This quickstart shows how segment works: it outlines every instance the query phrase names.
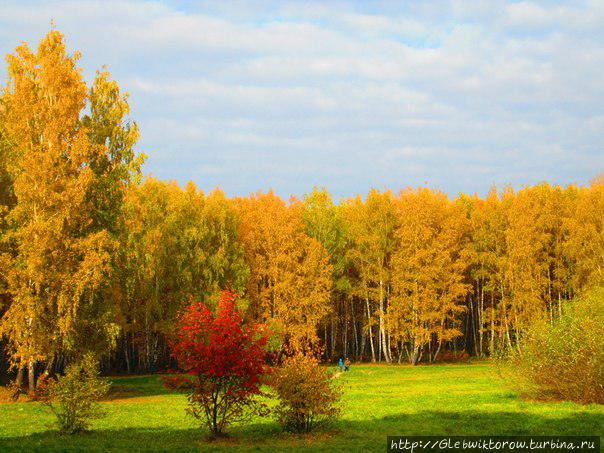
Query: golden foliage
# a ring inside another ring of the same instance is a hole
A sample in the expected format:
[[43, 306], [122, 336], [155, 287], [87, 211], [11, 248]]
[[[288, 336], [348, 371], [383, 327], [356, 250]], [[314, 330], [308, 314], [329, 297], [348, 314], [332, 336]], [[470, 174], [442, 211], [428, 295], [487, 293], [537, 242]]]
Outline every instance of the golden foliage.
[[[114, 331], [105, 314], [110, 311], [99, 294], [106, 287], [112, 269], [111, 258], [117, 244], [111, 233], [116, 231], [123, 188], [140, 164], [131, 149], [137, 136], [135, 129], [123, 124], [123, 115], [129, 111], [114, 82], [109, 82], [107, 73], [100, 74], [90, 96], [77, 66], [78, 54], [67, 55], [62, 34], [53, 29], [40, 43], [35, 54], [24, 43], [8, 58], [8, 78], [2, 96], [3, 131], [11, 159], [7, 166], [13, 184], [14, 204], [8, 217], [9, 227], [8, 238], [15, 247], [7, 281], [13, 301], [2, 320], [1, 331], [11, 339], [14, 358], [22, 361], [51, 358], [58, 349], [94, 349]], [[116, 103], [121, 110], [119, 114], [99, 113], [101, 103], [110, 110]], [[92, 117], [82, 116], [87, 105], [91, 107]], [[110, 85], [109, 93], [102, 90]]]
[[323, 340], [329, 359], [337, 358], [336, 352], [390, 362], [405, 355], [413, 363], [435, 359], [441, 349], [463, 347], [481, 357], [504, 348], [521, 350], [533, 323], [544, 318], [550, 326], [563, 317], [570, 300], [604, 282], [604, 182], [599, 176], [588, 187], [537, 185], [514, 192], [509, 186], [499, 193], [494, 187], [484, 199], [462, 194], [454, 200], [437, 191], [421, 188], [397, 194], [371, 189], [364, 200], [360, 195], [335, 204], [324, 188], [287, 203], [271, 191], [231, 200], [218, 190], [205, 195], [190, 182], [183, 190], [175, 183], [148, 178], [141, 182], [140, 166], [145, 158], [133, 150], [139, 134], [136, 123], [129, 120], [128, 97], [103, 68], [88, 88], [78, 66], [78, 52], [68, 56], [63, 36], [53, 29], [33, 52], [25, 43], [7, 56], [8, 76], [0, 101], [0, 333], [9, 341], [13, 361], [32, 370], [39, 359], [48, 365], [62, 353], [80, 355], [89, 350], [108, 352], [121, 328], [120, 357], [129, 371], [135, 362], [149, 371], [158, 365], [161, 351], [167, 356], [166, 337], [173, 327], [175, 314], [191, 298], [212, 300], [212, 295], [227, 287], [241, 293], [249, 319], [269, 323], [280, 335], [281, 342], [299, 350]]
[[269, 383], [274, 392], [279, 400], [279, 403], [274, 411], [278, 422], [287, 430], [297, 432], [309, 432], [318, 426], [331, 422], [339, 417], [341, 413], [340, 400], [343, 392], [330, 374], [318, 364], [318, 360], [311, 354], [297, 353], [290, 357], [285, 358], [282, 365], [273, 369]]
[[239, 216], [241, 220], [239, 238], [245, 249], [245, 255], [250, 268], [251, 274], [247, 284], [247, 296], [250, 300], [249, 315], [264, 322], [275, 321], [281, 326], [282, 340], [298, 348], [317, 341], [316, 328], [319, 321], [328, 313], [330, 293], [332, 282], [331, 276], [332, 270], [326, 249], [314, 239], [305, 234], [299, 203], [294, 199], [289, 206], [272, 192], [238, 200]]
[[401, 193], [396, 201], [398, 224], [395, 234], [397, 245], [393, 258], [392, 296], [388, 309], [388, 315], [394, 337], [406, 344], [408, 359], [415, 364], [421, 359], [424, 346], [428, 345], [434, 335], [437, 342], [436, 356], [444, 341], [449, 341], [461, 335], [458, 325], [458, 314], [464, 310], [463, 301], [470, 287], [464, 282], [464, 273], [467, 266], [466, 248], [468, 223], [461, 205], [451, 203], [444, 194], [421, 188], [416, 191], [407, 190]]

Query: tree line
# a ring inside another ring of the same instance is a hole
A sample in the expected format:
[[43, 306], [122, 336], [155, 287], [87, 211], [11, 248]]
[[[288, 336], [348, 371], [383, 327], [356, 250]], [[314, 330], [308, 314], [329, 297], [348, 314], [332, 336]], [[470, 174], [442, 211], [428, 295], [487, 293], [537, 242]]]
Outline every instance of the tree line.
[[463, 353], [484, 357], [509, 348], [521, 348], [527, 327], [537, 318], [554, 323], [572, 297], [604, 281], [604, 178], [597, 178], [588, 186], [554, 186], [544, 183], [518, 190], [493, 188], [484, 198], [462, 194], [454, 198], [425, 187], [394, 192], [373, 189], [366, 195], [335, 201], [326, 190], [317, 188], [304, 196], [286, 201], [270, 191], [229, 199], [218, 189], [205, 194], [190, 183], [184, 187], [140, 174], [144, 156], [134, 151], [139, 129], [129, 116], [128, 98], [104, 69], [88, 87], [77, 64], [79, 54], [68, 55], [62, 34], [53, 29], [33, 52], [25, 43], [7, 56], [7, 82], [0, 98], [0, 291], [0, 373], [12, 372], [33, 388], [37, 374], [59, 371], [71, 360], [93, 351], [107, 372], [145, 372], [165, 369], [170, 360], [169, 342], [178, 312], [193, 300], [216, 301], [221, 289], [229, 289], [243, 296], [237, 301], [248, 320], [265, 323], [273, 334], [272, 349], [321, 346], [325, 361], [345, 357], [357, 360], [419, 363]]

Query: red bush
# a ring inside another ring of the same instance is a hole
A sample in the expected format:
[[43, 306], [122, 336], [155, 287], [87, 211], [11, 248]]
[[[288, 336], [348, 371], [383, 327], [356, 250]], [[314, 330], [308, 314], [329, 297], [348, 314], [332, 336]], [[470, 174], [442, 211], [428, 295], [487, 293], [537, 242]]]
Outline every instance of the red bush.
[[214, 437], [223, 435], [226, 427], [232, 422], [252, 413], [263, 412], [263, 407], [257, 401], [256, 396], [260, 394], [260, 378], [268, 371], [264, 359], [267, 337], [258, 326], [245, 323], [233, 304], [237, 295], [229, 291], [224, 291], [221, 296], [215, 317], [204, 303], [193, 303], [180, 314], [177, 323], [178, 330], [175, 341], [171, 344], [173, 357], [177, 360], [180, 368], [185, 374], [166, 377], [163, 382], [168, 387], [188, 393], [189, 404], [189, 412], [196, 418], [204, 421]]

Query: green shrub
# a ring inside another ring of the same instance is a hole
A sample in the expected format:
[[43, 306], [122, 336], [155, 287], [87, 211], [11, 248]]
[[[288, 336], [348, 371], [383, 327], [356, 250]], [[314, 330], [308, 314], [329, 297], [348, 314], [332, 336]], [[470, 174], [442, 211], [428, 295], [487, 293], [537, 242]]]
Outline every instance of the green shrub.
[[271, 386], [279, 401], [278, 405], [274, 410], [277, 420], [285, 430], [296, 432], [309, 432], [316, 427], [332, 421], [341, 415], [340, 403], [342, 392], [332, 377], [318, 363], [317, 359], [310, 355], [298, 354], [285, 359], [282, 366], [275, 368], [270, 379]]
[[520, 351], [507, 358], [512, 380], [522, 393], [539, 398], [568, 400], [580, 403], [595, 403], [604, 404], [604, 288], [597, 288], [586, 296], [575, 301], [568, 307], [560, 319], [556, 320], [553, 325], [545, 321], [535, 324], [529, 332]]
[[44, 384], [42, 389], [43, 401], [52, 411], [56, 417], [59, 430], [63, 433], [71, 434], [83, 431], [89, 428], [91, 420], [98, 418], [104, 415], [98, 402], [107, 394], [110, 385], [99, 378], [98, 363], [91, 355], [87, 355], [82, 360], [67, 367], [64, 375], [55, 380], [51, 380]]

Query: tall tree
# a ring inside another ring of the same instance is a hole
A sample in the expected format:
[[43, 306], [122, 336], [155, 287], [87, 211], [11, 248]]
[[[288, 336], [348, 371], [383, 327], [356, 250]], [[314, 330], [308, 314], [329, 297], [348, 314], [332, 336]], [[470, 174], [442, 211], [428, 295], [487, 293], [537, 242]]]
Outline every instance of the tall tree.
[[[98, 74], [92, 93], [88, 91], [77, 66], [78, 52], [68, 56], [62, 34], [53, 29], [40, 43], [34, 54], [25, 43], [15, 49], [15, 53], [8, 56], [8, 79], [2, 95], [3, 126], [13, 156], [8, 171], [12, 179], [15, 203], [8, 216], [16, 252], [11, 264], [8, 282], [13, 302], [3, 317], [0, 328], [9, 341], [15, 362], [29, 365], [29, 385], [34, 390], [34, 364], [39, 360], [50, 363], [59, 352], [78, 354], [88, 350], [98, 351], [108, 344], [116, 332], [106, 294], [112, 269], [112, 254], [116, 247], [115, 234], [124, 187], [137, 175], [140, 161], [131, 149], [137, 136], [135, 125], [125, 122], [128, 102], [106, 73]], [[120, 114], [103, 114], [101, 105], [119, 110]], [[107, 92], [100, 88], [108, 84], [114, 87]], [[92, 115], [83, 116], [87, 106]], [[121, 136], [123, 140], [114, 140], [113, 136]]]
[[396, 338], [400, 345], [399, 362], [404, 350], [411, 364], [417, 364], [427, 351], [431, 362], [437, 356], [444, 342], [451, 341], [462, 334], [458, 327], [458, 314], [464, 310], [463, 300], [469, 289], [464, 280], [466, 261], [463, 241], [466, 234], [467, 222], [463, 207], [451, 203], [444, 194], [421, 188], [416, 191], [409, 190], [402, 192], [396, 202], [399, 225], [396, 231], [397, 245], [393, 258], [393, 289], [388, 314]]
[[[347, 222], [347, 233], [348, 257], [353, 265], [358, 276], [355, 287], [355, 294], [365, 302], [366, 308], [366, 324], [373, 361], [384, 358], [387, 362], [391, 361], [387, 327], [385, 315], [387, 308], [387, 296], [390, 291], [390, 262], [394, 245], [394, 232], [396, 225], [395, 213], [391, 191], [381, 192], [371, 189], [364, 203], [359, 196], [353, 199], [348, 200], [344, 212]], [[374, 326], [377, 321], [377, 345], [374, 344]]]
[[467, 343], [472, 340], [474, 347], [474, 353], [480, 356], [485, 354], [486, 347], [485, 343], [488, 335], [488, 352], [493, 354], [498, 343], [497, 339], [500, 335], [503, 325], [498, 314], [503, 284], [503, 266], [506, 254], [506, 245], [507, 213], [495, 187], [488, 192], [484, 201], [475, 197], [471, 200], [472, 206], [470, 217], [470, 247], [472, 251], [472, 257], [469, 280], [474, 286], [473, 295], [474, 299], [469, 311], [467, 321], [468, 329], [466, 329]]
[[[9, 226], [7, 220], [7, 215], [14, 204], [13, 182], [11, 174], [9, 171], [10, 164], [14, 150], [10, 143], [4, 127], [4, 111], [2, 99], [0, 95], [0, 319], [6, 311], [11, 302], [11, 298], [8, 289], [8, 276], [10, 269], [10, 264], [14, 255], [14, 245], [7, 234], [9, 230]], [[7, 360], [4, 359], [6, 352], [5, 342], [0, 334], [0, 381], [8, 368]], [[19, 373], [19, 384], [21, 385], [23, 374], [22, 368]]]
[[[352, 299], [350, 279], [348, 277], [348, 263], [345, 252], [345, 238], [344, 223], [339, 209], [333, 202], [328, 192], [323, 187], [320, 191], [315, 187], [311, 193], [304, 196], [302, 214], [307, 234], [318, 241], [327, 251], [332, 269], [333, 288], [332, 293], [332, 309], [325, 324], [325, 347], [329, 357], [334, 358], [337, 341], [336, 338], [337, 330], [341, 331], [341, 342], [344, 356], [348, 356], [348, 312], [354, 308]], [[327, 338], [328, 324], [331, 328], [329, 349]]]
[[282, 340], [294, 348], [301, 348], [317, 341], [317, 328], [319, 323], [330, 310], [329, 302], [332, 285], [332, 267], [329, 263], [329, 257], [324, 247], [318, 242], [306, 234], [301, 212], [302, 208], [299, 201], [294, 200], [288, 205], [271, 191], [265, 194], [260, 193], [238, 201], [241, 221], [240, 239], [244, 246], [246, 259], [251, 272], [248, 282], [246, 295], [249, 299], [249, 315], [264, 322], [272, 324], [274, 328], [280, 331]]
[[566, 221], [566, 225], [569, 231], [569, 236], [564, 245], [564, 252], [573, 270], [570, 278], [572, 287], [576, 294], [597, 286], [604, 286], [604, 175], [600, 175], [592, 181], [589, 187], [582, 188], [578, 191], [577, 198], [572, 214]]
[[546, 315], [553, 324], [554, 318], [562, 314], [564, 301], [570, 297], [569, 288], [571, 280], [571, 269], [570, 264], [564, 254], [564, 244], [568, 242], [568, 224], [567, 219], [571, 214], [576, 196], [575, 188], [570, 186], [564, 191], [559, 187], [552, 187], [545, 183], [523, 189], [517, 193], [508, 210], [508, 227], [506, 233], [507, 254], [504, 275], [506, 285], [509, 291], [510, 319], [506, 324], [511, 325], [516, 346], [520, 348], [524, 329], [536, 319]]
[[123, 331], [120, 343], [121, 357], [129, 372], [136, 368], [146, 371], [155, 370], [159, 364], [168, 359], [166, 335], [170, 334], [177, 314], [183, 304], [192, 299], [210, 300], [223, 289], [243, 290], [249, 272], [244, 260], [242, 247], [237, 240], [238, 223], [234, 210], [222, 192], [217, 190], [206, 196], [190, 182], [183, 191], [176, 183], [165, 183], [148, 176], [143, 183], [128, 190], [124, 233], [121, 237], [119, 259], [119, 280], [121, 284], [116, 298], [119, 302], [119, 321]]

